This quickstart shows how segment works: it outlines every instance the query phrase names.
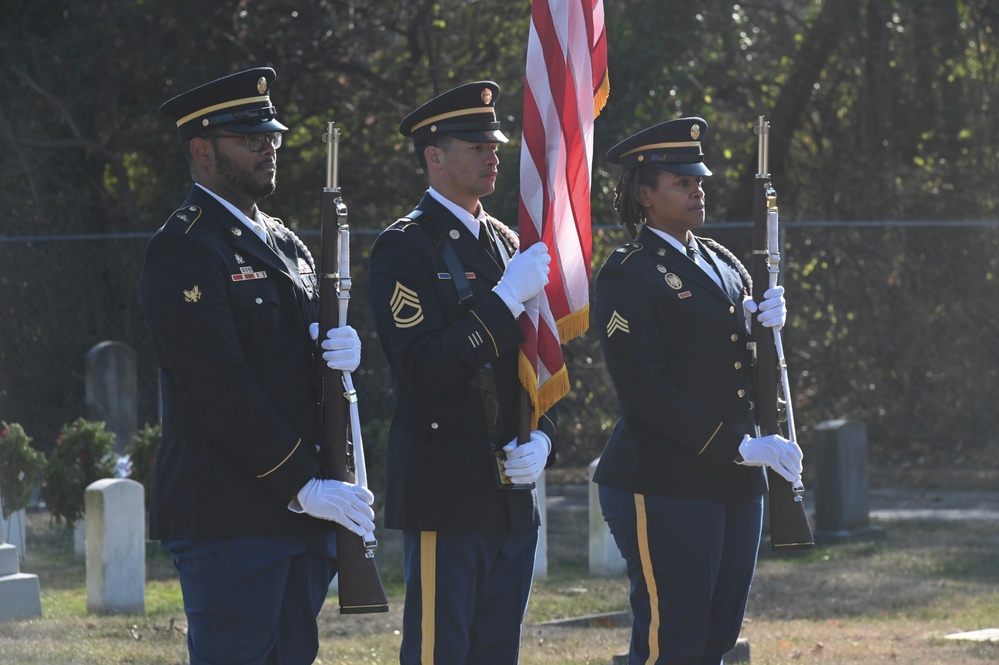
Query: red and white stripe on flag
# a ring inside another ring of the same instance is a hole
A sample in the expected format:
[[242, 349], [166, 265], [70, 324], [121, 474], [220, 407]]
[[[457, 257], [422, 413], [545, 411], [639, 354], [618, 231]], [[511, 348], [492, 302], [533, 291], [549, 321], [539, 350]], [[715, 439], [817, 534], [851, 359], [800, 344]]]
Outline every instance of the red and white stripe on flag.
[[592, 251], [590, 196], [594, 120], [603, 107], [609, 91], [603, 0], [533, 0], [527, 58], [520, 174], [519, 234], [523, 249], [543, 240], [552, 256], [550, 280], [543, 294], [529, 303], [519, 322], [525, 339], [520, 348], [519, 376], [532, 401], [534, 427], [542, 414], [568, 392], [570, 385], [560, 345], [581, 334], [588, 329], [590, 264]]

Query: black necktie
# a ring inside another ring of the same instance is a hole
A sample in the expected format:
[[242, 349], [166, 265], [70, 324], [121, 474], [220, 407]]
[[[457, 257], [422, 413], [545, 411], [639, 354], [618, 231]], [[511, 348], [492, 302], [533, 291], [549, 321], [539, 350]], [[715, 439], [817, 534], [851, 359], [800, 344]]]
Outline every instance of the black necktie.
[[688, 245], [686, 248], [686, 252], [689, 258], [696, 263], [696, 256], [698, 252], [694, 247]]
[[488, 222], [480, 222], [479, 240], [482, 245], [491, 258], [498, 261], [498, 256], [496, 248], [488, 229]]

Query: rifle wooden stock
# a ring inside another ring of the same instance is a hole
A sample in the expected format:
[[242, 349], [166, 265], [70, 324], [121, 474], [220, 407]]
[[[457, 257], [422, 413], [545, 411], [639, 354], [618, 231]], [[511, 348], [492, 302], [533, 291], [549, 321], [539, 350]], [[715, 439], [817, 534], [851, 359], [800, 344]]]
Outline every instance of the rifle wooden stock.
[[[779, 330], [764, 327], [754, 315], [752, 323], [752, 338], [755, 349], [755, 364], [758, 419], [761, 436], [779, 434], [794, 441], [793, 420], [790, 416], [791, 400], [787, 390], [786, 371]], [[768, 139], [769, 123], [760, 115], [756, 130], [759, 135], [759, 168], [755, 178], [753, 253], [752, 267], [753, 299], [758, 303], [764, 301], [764, 293], [775, 284], [779, 269], [779, 251], [776, 237], [776, 193], [771, 184], [768, 169]], [[803, 487], [795, 487], [768, 466], [770, 540], [773, 551], [786, 551], [810, 549], [814, 548], [814, 540], [802, 500]], [[780, 418], [782, 406], [788, 416], [786, 430], [781, 427]], [[779, 391], [782, 387], [784, 392], [782, 401]]]
[[[319, 343], [325, 338], [326, 331], [345, 323], [350, 289], [347, 213], [337, 185], [337, 156], [339, 131], [329, 122], [325, 139], [328, 143], [327, 160], [327, 185], [323, 188], [321, 215], [322, 219], [319, 277]], [[363, 449], [351, 451], [351, 444], [348, 438], [349, 409], [356, 409], [356, 399], [348, 374], [329, 368], [323, 359], [321, 346], [316, 352], [322, 381], [321, 408], [323, 431], [321, 451], [328, 478], [366, 485], [366, 477], [363, 473]], [[387, 600], [374, 556], [377, 541], [360, 536], [339, 524], [336, 531], [337, 545], [339, 601], [340, 612], [344, 614], [388, 612]], [[359, 440], [360, 431], [351, 431], [355, 440]]]

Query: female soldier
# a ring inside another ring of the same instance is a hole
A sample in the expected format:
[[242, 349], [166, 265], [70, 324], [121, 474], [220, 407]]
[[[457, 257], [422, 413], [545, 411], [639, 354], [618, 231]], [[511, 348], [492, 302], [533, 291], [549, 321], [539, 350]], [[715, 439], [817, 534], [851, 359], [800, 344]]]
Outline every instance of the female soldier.
[[619, 397], [620, 416], [595, 472], [603, 515], [627, 564], [634, 617], [629, 664], [718, 664], [737, 641], [754, 572], [761, 533], [765, 477], [762, 466], [771, 467], [792, 483], [800, 479], [802, 454], [797, 444], [780, 436], [756, 437], [752, 373], [747, 321], [754, 311], [766, 327], [781, 327], [787, 315], [782, 286], [769, 290], [759, 305], [748, 298], [750, 276], [732, 253], [714, 241], [692, 234], [705, 221], [705, 198], [701, 178], [712, 175], [703, 162], [700, 140], [708, 128], [701, 118], [682, 118], [647, 128], [614, 146], [606, 157], [623, 168], [613, 204], [634, 241], [613, 251], [595, 282], [594, 318], [609, 372]]

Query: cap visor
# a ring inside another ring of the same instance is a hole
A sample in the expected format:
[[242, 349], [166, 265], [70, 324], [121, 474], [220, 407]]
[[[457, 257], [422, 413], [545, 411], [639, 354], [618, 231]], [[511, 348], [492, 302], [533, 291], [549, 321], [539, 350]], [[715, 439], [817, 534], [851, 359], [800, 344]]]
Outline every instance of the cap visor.
[[446, 132], [451, 136], [465, 141], [477, 143], [505, 143], [510, 140], [499, 130], [493, 130], [481, 132]]
[[701, 162], [696, 163], [680, 164], [675, 164], [655, 163], [656, 166], [662, 170], [682, 175], [712, 176], [712, 172]]
[[289, 129], [275, 119], [271, 119], [263, 122], [249, 123], [229, 123], [217, 126], [233, 132], [250, 134], [257, 133], [265, 133], [277, 131], [286, 131]]

